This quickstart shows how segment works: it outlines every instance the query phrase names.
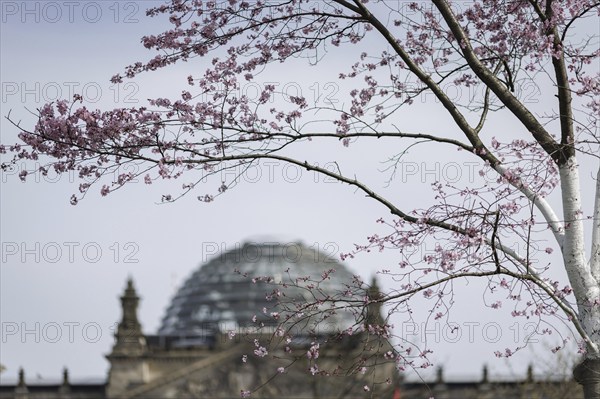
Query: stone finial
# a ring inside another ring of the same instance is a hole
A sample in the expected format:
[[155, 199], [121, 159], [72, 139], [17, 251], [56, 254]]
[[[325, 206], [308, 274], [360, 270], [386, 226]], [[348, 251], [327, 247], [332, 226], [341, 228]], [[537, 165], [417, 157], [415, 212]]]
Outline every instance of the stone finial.
[[25, 379], [25, 375], [24, 370], [22, 367], [19, 369], [18, 376], [18, 387], [24, 387], [26, 386]]
[[449, 397], [448, 387], [444, 381], [443, 372], [443, 367], [439, 366], [436, 370], [436, 380], [433, 389], [433, 397], [441, 399], [448, 399]]
[[437, 384], [441, 384], [444, 383], [443, 376], [443, 367], [441, 366], [437, 368], [436, 373], [436, 382]]
[[382, 304], [380, 301], [383, 295], [381, 293], [375, 277], [373, 277], [369, 288], [367, 294], [369, 301], [367, 308], [367, 312], [365, 320], [365, 325], [384, 325], [385, 322], [381, 313], [382, 309]]
[[63, 398], [69, 397], [68, 394], [70, 391], [69, 373], [67, 368], [65, 366], [63, 369], [63, 380], [62, 384], [59, 388], [60, 397]]
[[527, 377], [526, 381], [529, 383], [534, 382], [533, 365], [531, 364], [530, 363], [527, 369]]
[[22, 367], [19, 369], [18, 376], [18, 383], [15, 388], [14, 393], [15, 391], [15, 398], [20, 399], [25, 399], [28, 397], [28, 393], [29, 391], [26, 385], [25, 380], [25, 373]]
[[137, 309], [140, 299], [137, 294], [131, 276], [127, 282], [127, 286], [121, 299], [122, 311], [122, 320], [119, 324], [115, 335], [116, 343], [113, 349], [113, 353], [136, 355], [141, 354], [145, 348], [145, 339], [137, 315]]
[[490, 399], [495, 396], [491, 393], [495, 390], [493, 386], [489, 381], [489, 372], [487, 364], [484, 364], [482, 368], [482, 377], [480, 382], [477, 387], [477, 390], [479, 393], [477, 397], [481, 399]]
[[133, 282], [133, 280], [130, 276], [127, 281], [127, 285], [121, 300], [123, 311], [123, 321], [133, 321], [137, 322], [137, 309], [139, 302], [139, 298], [136, 291]]
[[63, 383], [62, 381], [63, 386], [67, 386], [70, 385], [69, 380], [69, 373], [67, 367], [64, 367], [63, 370]]

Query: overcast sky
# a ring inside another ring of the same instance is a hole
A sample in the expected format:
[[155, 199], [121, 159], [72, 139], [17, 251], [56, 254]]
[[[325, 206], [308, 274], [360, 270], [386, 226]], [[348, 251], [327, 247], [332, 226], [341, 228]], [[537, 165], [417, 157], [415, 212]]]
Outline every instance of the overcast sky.
[[[7, 368], [1, 378], [6, 381], [16, 377], [19, 367], [24, 367], [29, 382], [57, 379], [65, 365], [75, 379], [105, 378], [109, 366], [103, 356], [110, 352], [114, 324], [121, 318], [119, 301], [127, 276], [132, 276], [141, 299], [139, 315], [145, 333], [155, 333], [175, 290], [217, 248], [229, 250], [249, 239], [278, 239], [287, 242], [298, 240], [333, 255], [352, 250], [354, 243], [365, 243], [366, 236], [382, 230], [375, 220], [388, 212], [350, 188], [305, 171], [276, 164], [256, 170], [237, 187], [208, 205], [197, 201], [195, 196], [215, 191], [217, 180], [173, 204], [159, 205], [160, 196], [171, 188], [168, 184], [132, 184], [104, 198], [96, 188], [74, 208], [68, 201], [78, 184], [72, 176], [30, 178], [25, 185], [18, 180], [16, 171], [2, 173], [0, 205], [2, 254], [0, 303], [2, 330], [0, 362]], [[49, 101], [81, 93], [101, 110], [120, 105], [142, 105], [147, 98], [179, 93], [185, 86], [186, 75], [203, 72], [202, 59], [114, 86], [108, 80], [130, 63], [154, 56], [138, 42], [144, 34], [161, 32], [165, 22], [146, 18], [143, 11], [148, 2], [26, 2], [2, 1], [0, 46], [2, 93], [1, 143], [14, 143], [18, 131], [4, 119], [7, 114], [31, 127], [36, 119], [28, 112]], [[445, 338], [443, 326], [430, 327], [428, 341], [438, 340], [432, 359], [436, 365], [446, 365], [446, 375], [455, 378], [479, 378], [482, 365], [487, 362], [493, 375], [523, 375], [528, 362], [540, 363], [540, 359], [553, 341], [541, 341], [516, 355], [509, 364], [493, 356], [493, 352], [520, 342], [531, 327], [514, 322], [508, 311], [491, 313], [480, 305], [483, 290], [480, 283], [458, 284], [454, 316], [466, 333], [454, 343]], [[308, 148], [310, 159], [353, 166], [357, 177], [409, 210], [419, 205], [420, 194], [436, 180], [458, 176], [459, 185], [469, 181], [473, 160], [434, 146], [425, 154], [413, 154], [410, 170], [387, 186], [384, 160], [397, 154], [397, 149], [373, 143], [343, 149], [338, 143], [329, 143], [318, 148]], [[342, 106], [346, 101], [335, 77], [347, 60], [341, 52], [318, 70], [301, 60], [289, 66], [274, 69], [268, 80], [322, 102], [327, 98]], [[353, 272], [368, 280], [376, 271], [398, 263], [392, 252], [359, 256], [345, 263]], [[431, 117], [440, 106], [432, 101], [414, 105], [403, 121], [408, 129], [447, 125], [447, 116]], [[515, 121], [499, 119], [497, 125], [508, 130]], [[394, 286], [392, 281], [381, 280], [384, 289]], [[527, 88], [535, 99], [535, 88]], [[315, 98], [316, 92], [328, 94]]]

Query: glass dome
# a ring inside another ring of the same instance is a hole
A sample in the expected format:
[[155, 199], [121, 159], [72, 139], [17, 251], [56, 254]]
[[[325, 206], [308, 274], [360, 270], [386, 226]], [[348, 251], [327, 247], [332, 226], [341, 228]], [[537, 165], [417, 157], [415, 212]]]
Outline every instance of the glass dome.
[[[285, 319], [284, 315], [291, 314], [290, 309], [295, 310], [300, 306], [326, 298], [342, 298], [355, 281], [352, 273], [340, 262], [319, 250], [297, 243], [245, 243], [244, 245], [216, 256], [194, 272], [177, 292], [167, 310], [159, 330], [159, 335], [197, 336], [256, 326], [260, 324], [275, 326]], [[354, 322], [354, 316], [346, 311], [328, 312], [327, 327], [337, 329], [346, 328]], [[322, 307], [330, 306], [325, 302]]]

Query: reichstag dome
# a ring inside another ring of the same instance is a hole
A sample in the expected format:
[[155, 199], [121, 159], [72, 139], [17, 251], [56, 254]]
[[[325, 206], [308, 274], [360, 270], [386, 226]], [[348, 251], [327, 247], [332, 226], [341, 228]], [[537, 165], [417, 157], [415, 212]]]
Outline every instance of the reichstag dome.
[[[270, 309], [268, 313], [283, 310], [274, 308], [275, 298], [268, 299], [265, 290], [269, 283], [280, 288], [288, 303], [300, 303], [322, 299], [327, 296], [334, 298], [346, 291], [353, 280], [353, 276], [344, 265], [324, 253], [305, 246], [300, 243], [279, 244], [271, 243], [247, 243], [242, 246], [215, 257], [192, 274], [172, 300], [159, 332], [163, 335], [192, 335], [206, 332], [207, 328], [217, 330], [251, 327], [256, 324], [253, 318], [264, 324], [275, 324], [279, 322], [260, 310]], [[328, 322], [328, 326], [349, 327], [356, 321], [351, 313], [335, 314], [334, 323]], [[303, 288], [318, 280], [318, 290], [311, 290]], [[322, 279], [321, 275], [331, 269], [335, 270], [329, 279]], [[308, 277], [310, 282], [302, 283]]]

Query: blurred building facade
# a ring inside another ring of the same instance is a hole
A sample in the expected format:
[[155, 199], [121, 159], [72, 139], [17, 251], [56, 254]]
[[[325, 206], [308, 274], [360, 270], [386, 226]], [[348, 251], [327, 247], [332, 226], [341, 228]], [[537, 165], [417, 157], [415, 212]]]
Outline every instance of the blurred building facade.
[[[137, 316], [139, 297], [130, 278], [121, 299], [122, 320], [115, 334], [115, 343], [107, 358], [110, 364], [108, 378], [103, 384], [75, 384], [70, 382], [68, 372], [64, 370], [62, 384], [28, 384], [25, 372], [21, 369], [17, 384], [0, 385], [0, 399], [94, 399], [239, 398], [252, 389], [252, 398], [376, 398], [405, 399], [434, 397], [438, 399], [563, 398], [575, 399], [583, 396], [580, 388], [575, 382], [553, 382], [535, 381], [531, 367], [526, 377], [518, 381], [491, 381], [485, 368], [479, 381], [444, 381], [442, 369], [438, 369], [436, 381], [415, 383], [403, 381], [393, 361], [393, 349], [382, 336], [365, 332], [341, 336], [336, 331], [360, 323], [375, 325], [382, 323], [381, 306], [376, 300], [380, 294], [374, 280], [366, 294], [372, 301], [362, 313], [335, 311], [325, 312], [325, 319], [315, 321], [308, 316], [299, 326], [287, 326], [294, 339], [277, 333], [286, 312], [296, 315], [304, 304], [335, 296], [351, 287], [347, 283], [353, 280], [352, 274], [335, 259], [301, 244], [294, 245], [249, 243], [214, 258], [194, 272], [174, 297], [156, 335], [144, 334]], [[287, 290], [271, 290], [270, 282]], [[308, 354], [317, 347], [318, 360]], [[286, 298], [287, 304], [282, 307], [282, 297]], [[313, 281], [314, 276], [326, 276]], [[297, 281], [309, 282], [302, 286]]]

